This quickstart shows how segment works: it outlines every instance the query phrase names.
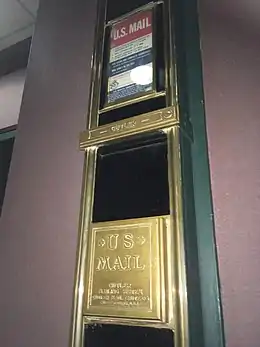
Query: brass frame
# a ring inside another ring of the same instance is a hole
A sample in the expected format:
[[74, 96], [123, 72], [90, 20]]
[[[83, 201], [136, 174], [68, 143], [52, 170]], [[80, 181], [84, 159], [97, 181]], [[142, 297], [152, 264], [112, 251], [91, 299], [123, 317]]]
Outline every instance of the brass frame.
[[71, 335], [71, 340], [70, 347], [79, 347], [82, 345], [83, 323], [83, 317], [82, 313], [83, 305], [84, 280], [85, 270], [85, 262], [87, 246], [87, 230], [89, 229], [91, 221], [92, 210], [94, 194], [95, 177], [96, 157], [97, 147], [90, 147], [86, 150], [84, 166], [82, 189], [81, 208], [79, 222], [78, 249], [77, 253], [76, 276], [74, 290]]
[[93, 265], [95, 252], [96, 250], [93, 244], [96, 232], [109, 232], [119, 230], [126, 230], [145, 228], [149, 230], [150, 244], [149, 243], [150, 257], [158, 259], [155, 269], [150, 269], [151, 274], [149, 280], [153, 282], [149, 285], [152, 305], [150, 312], [143, 309], [131, 309], [128, 313], [128, 317], [125, 316], [126, 310], [122, 309], [121, 310], [110, 308], [108, 313], [107, 307], [91, 307], [85, 302], [83, 312], [89, 322], [93, 321], [101, 323], [107, 322], [109, 315], [109, 321], [120, 324], [122, 321], [126, 324], [148, 324], [151, 326], [165, 326], [174, 327], [174, 317], [173, 308], [165, 299], [166, 295], [173, 286], [172, 279], [169, 275], [168, 270], [168, 262], [165, 261], [166, 257], [172, 258], [173, 254], [169, 253], [171, 249], [170, 224], [170, 216], [161, 216], [157, 217], [151, 217], [109, 222], [93, 223], [90, 227], [88, 238], [89, 251], [87, 256], [86, 281], [88, 288], [85, 288], [85, 299], [89, 297], [93, 283]]
[[[185, 263], [184, 231], [183, 226], [182, 193], [180, 137], [180, 123], [176, 77], [176, 66], [174, 62], [175, 50], [173, 38], [173, 23], [171, 12], [172, 0], [166, 0], [164, 6], [164, 13], [169, 19], [164, 21], [165, 31], [168, 35], [165, 46], [166, 67], [165, 71], [167, 108], [134, 117], [100, 127], [98, 127], [100, 78], [102, 62], [100, 63], [99, 58], [102, 54], [103, 47], [106, 0], [99, 0], [95, 41], [95, 48], [93, 53], [91, 86], [87, 130], [81, 133], [80, 140], [80, 148], [86, 152], [85, 157], [82, 191], [81, 207], [79, 229], [78, 258], [77, 262], [72, 317], [70, 347], [81, 347], [83, 342], [84, 325], [89, 323], [105, 321], [99, 317], [83, 317], [83, 305], [84, 279], [86, 268], [86, 255], [88, 244], [88, 233], [91, 227], [91, 219], [94, 193], [96, 158], [98, 147], [109, 141], [116, 141], [121, 138], [156, 130], [163, 131], [167, 134], [168, 144], [168, 167], [170, 202], [170, 222], [172, 231], [169, 235], [169, 248], [166, 254], [168, 268], [167, 273], [171, 287], [168, 291], [167, 299], [169, 307], [172, 307], [164, 324], [147, 320], [138, 321], [138, 325], [155, 326], [163, 328], [170, 327], [175, 331], [175, 347], [189, 347], [187, 289]], [[136, 325], [137, 321], [133, 319], [106, 318], [106, 323], [112, 323]]]

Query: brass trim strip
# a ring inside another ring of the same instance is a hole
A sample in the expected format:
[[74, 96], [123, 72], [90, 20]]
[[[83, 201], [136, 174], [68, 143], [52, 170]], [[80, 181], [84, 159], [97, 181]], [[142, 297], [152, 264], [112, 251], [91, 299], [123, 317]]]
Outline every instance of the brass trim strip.
[[174, 237], [174, 233], [175, 223], [173, 223], [174, 216], [170, 213], [170, 218], [166, 221], [167, 225], [167, 228], [169, 231], [167, 240], [164, 240], [167, 250], [165, 253], [165, 258], [164, 260], [167, 265], [167, 273], [168, 277], [166, 280], [166, 296], [168, 303], [167, 302], [168, 307], [167, 316], [167, 321], [170, 327], [175, 331], [176, 322], [180, 319], [178, 318], [176, 310], [175, 297], [176, 297], [175, 276], [174, 276], [176, 264], [175, 263], [175, 258]]
[[155, 111], [145, 114], [133, 117], [88, 130], [85, 131], [80, 134], [80, 149], [83, 150], [90, 146], [99, 144], [132, 135], [135, 135], [149, 131], [155, 130], [159, 130], [170, 126], [179, 124], [178, 108], [174, 106]]
[[173, 329], [172, 325], [171, 325], [167, 323], [155, 322], [151, 320], [144, 320], [146, 321], [123, 318], [107, 317], [104, 318], [95, 316], [83, 316], [83, 323], [84, 325], [91, 324], [113, 324], [120, 325], [137, 326], [141, 326], [154, 328], [167, 329]]
[[106, 19], [106, 10], [107, 0], [99, 0], [97, 8], [97, 16], [95, 32], [94, 45], [91, 67], [92, 72], [91, 73], [90, 91], [89, 100], [89, 104], [87, 118], [87, 128], [91, 128], [98, 125], [98, 118], [97, 116], [99, 108], [100, 98], [101, 83], [101, 79], [103, 60], [104, 44], [105, 34], [104, 23]]
[[87, 231], [89, 228], [91, 221], [92, 210], [94, 194], [95, 172], [97, 147], [89, 147], [86, 152], [85, 157], [83, 179], [81, 203], [81, 207], [79, 223], [79, 230], [77, 255], [76, 274], [73, 303], [72, 322], [70, 346], [73, 347], [80, 347], [82, 344], [83, 328], [82, 330], [83, 318], [82, 314], [83, 310], [84, 279], [85, 271], [85, 263], [87, 243]]
[[174, 32], [174, 28], [173, 15], [174, 11], [173, 6], [173, 0], [165, 0], [164, 5], [163, 13], [164, 21], [164, 30], [166, 38], [164, 43], [165, 65], [165, 74], [166, 88], [166, 92], [167, 106], [172, 105], [179, 102], [178, 101], [177, 74], [176, 53]]
[[175, 285], [175, 313], [177, 318], [175, 324], [175, 346], [182, 347], [189, 347], [189, 340], [188, 311], [187, 292], [186, 269], [185, 251], [184, 230], [183, 224], [182, 189], [181, 161], [180, 138], [180, 127], [173, 127], [166, 130], [168, 139], [168, 163], [170, 206], [170, 213], [173, 218], [173, 247], [174, 261], [175, 267], [171, 268], [176, 270], [172, 274]]
[[137, 94], [133, 98], [133, 96], [126, 97], [122, 100], [120, 100], [105, 104], [105, 106], [98, 111], [99, 118], [103, 113], [104, 113], [120, 108], [130, 105], [134, 103], [137, 103], [148, 100], [161, 97], [166, 96], [166, 92], [164, 91], [157, 92], [155, 87], [151, 91], [145, 92], [141, 92]]

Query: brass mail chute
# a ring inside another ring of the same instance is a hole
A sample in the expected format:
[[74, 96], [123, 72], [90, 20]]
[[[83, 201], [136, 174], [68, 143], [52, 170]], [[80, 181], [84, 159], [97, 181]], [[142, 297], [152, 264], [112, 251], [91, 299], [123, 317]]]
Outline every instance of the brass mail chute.
[[78, 256], [75, 283], [71, 339], [71, 347], [93, 347], [107, 345], [121, 345], [135, 336], [138, 345], [165, 342], [165, 347], [189, 347], [189, 337], [184, 213], [189, 214], [189, 206], [183, 196], [183, 178], [192, 175], [186, 164], [191, 142], [191, 126], [186, 112], [182, 112], [179, 101], [179, 81], [177, 71], [173, 0], [156, 1], [136, 0], [131, 1], [99, 0], [98, 10], [87, 126], [80, 134], [80, 149], [85, 152], [85, 157], [79, 231]]

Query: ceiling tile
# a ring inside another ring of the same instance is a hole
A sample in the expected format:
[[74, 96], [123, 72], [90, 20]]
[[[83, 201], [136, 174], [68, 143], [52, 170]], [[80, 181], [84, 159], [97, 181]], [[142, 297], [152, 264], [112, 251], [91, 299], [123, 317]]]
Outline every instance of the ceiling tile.
[[33, 24], [29, 26], [12, 34], [13, 35], [8, 36], [0, 41], [0, 51], [25, 39], [33, 35], [34, 26]]
[[39, 5], [39, 0], [20, 0], [20, 1], [28, 10], [29, 11], [36, 17]]
[[21, 6], [16, 0], [1, 0], [0, 3], [0, 40], [6, 37], [19, 30], [28, 26], [33, 23], [33, 19]]

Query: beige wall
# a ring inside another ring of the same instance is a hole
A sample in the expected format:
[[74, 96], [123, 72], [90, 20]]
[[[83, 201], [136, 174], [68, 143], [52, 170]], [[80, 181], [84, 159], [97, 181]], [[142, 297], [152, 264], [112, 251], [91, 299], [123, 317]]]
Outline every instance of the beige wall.
[[254, 10], [254, 2], [247, 2], [239, 1], [235, 4], [229, 1], [212, 2], [208, 0], [201, 0], [200, 7], [201, 31], [206, 113], [209, 146], [213, 196], [221, 285], [223, 302], [227, 347], [255, 347], [260, 346], [260, 208], [260, 124], [259, 107], [260, 85], [260, 32], [256, 25], [255, 18], [260, 18], [260, 11]]

